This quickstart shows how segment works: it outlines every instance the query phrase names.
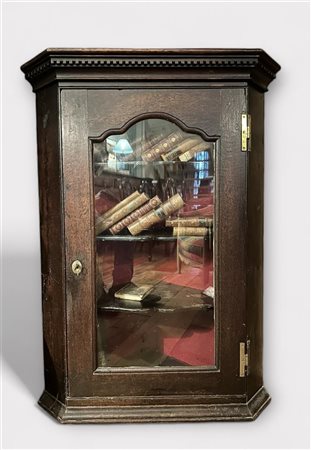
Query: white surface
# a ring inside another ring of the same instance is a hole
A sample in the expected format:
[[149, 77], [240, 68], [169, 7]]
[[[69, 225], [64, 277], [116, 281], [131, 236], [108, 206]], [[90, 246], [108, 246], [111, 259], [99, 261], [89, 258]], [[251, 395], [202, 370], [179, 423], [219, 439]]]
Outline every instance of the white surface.
[[[308, 307], [308, 169], [309, 165], [308, 128], [308, 5], [295, 3], [229, 3], [163, 4], [122, 3], [118, 4], [4, 3], [4, 215], [4, 295], [3, 448], [9, 448], [212, 448], [306, 448], [308, 444]], [[259, 47], [265, 50], [282, 65], [282, 69], [266, 95], [265, 224], [265, 299], [264, 330], [265, 342], [264, 363], [265, 385], [273, 398], [272, 403], [254, 423], [159, 424], [149, 425], [61, 426], [35, 405], [43, 389], [43, 377], [40, 290], [39, 228], [37, 183], [35, 98], [18, 67], [46, 47]]]

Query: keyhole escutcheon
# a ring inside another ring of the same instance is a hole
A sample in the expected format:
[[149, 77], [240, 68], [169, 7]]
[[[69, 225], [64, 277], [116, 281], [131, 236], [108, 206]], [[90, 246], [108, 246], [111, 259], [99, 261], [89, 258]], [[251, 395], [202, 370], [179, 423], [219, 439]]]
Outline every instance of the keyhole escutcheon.
[[73, 262], [71, 266], [72, 270], [72, 271], [76, 276], [80, 275], [80, 274], [82, 270], [82, 265], [81, 261], [77, 260], [73, 261]]

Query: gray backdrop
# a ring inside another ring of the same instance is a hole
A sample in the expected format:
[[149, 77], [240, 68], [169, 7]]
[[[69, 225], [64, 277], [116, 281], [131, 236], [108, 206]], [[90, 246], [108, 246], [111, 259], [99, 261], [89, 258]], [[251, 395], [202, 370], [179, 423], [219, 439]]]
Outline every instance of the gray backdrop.
[[[4, 40], [3, 45], [3, 209], [3, 249], [4, 255], [3, 290], [3, 448], [221, 448], [305, 448], [308, 444], [308, 311], [308, 220], [309, 214], [308, 191], [309, 150], [307, 133], [309, 88], [308, 3], [237, 3], [233, 2], [219, 3], [14, 3], [3, 3]], [[255, 423], [223, 423], [81, 426], [59, 425], [35, 405], [43, 389], [43, 370], [40, 291], [39, 233], [36, 146], [35, 97], [18, 67], [45, 47], [74, 47], [261, 47], [280, 63], [282, 68], [266, 96], [265, 219], [265, 251], [264, 364], [265, 384], [273, 399], [271, 404]]]

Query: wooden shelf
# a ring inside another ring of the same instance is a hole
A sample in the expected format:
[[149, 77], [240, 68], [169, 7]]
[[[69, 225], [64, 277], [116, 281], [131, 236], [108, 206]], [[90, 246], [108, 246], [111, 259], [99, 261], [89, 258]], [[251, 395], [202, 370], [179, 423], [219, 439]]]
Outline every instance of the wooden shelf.
[[136, 241], [140, 242], [149, 241], [163, 241], [167, 242], [174, 241], [178, 238], [175, 236], [167, 236], [145, 235], [140, 235], [136, 236], [126, 235], [121, 236], [115, 235], [116, 236], [110, 235], [104, 236], [97, 236], [96, 239], [102, 241]]
[[174, 285], [161, 282], [155, 286], [154, 290], [150, 296], [150, 299], [146, 298], [142, 303], [133, 301], [128, 301], [116, 299], [113, 295], [105, 294], [99, 299], [97, 307], [99, 311], [106, 312], [126, 312], [144, 314], [149, 314], [153, 312], [166, 313], [170, 313], [203, 311], [207, 311], [213, 308], [213, 299], [202, 294], [200, 290], [188, 287]]
[[[209, 159], [205, 159], [203, 160], [196, 160], [182, 161], [178, 160], [168, 161], [161, 160], [163, 161], [155, 161], [149, 162], [141, 160], [137, 160], [127, 161], [118, 160], [110, 164], [112, 165], [121, 166], [125, 164], [132, 165], [150, 166], [151, 163], [153, 165], [151, 166], [165, 165], [163, 166], [179, 164], [183, 165], [198, 164], [202, 163], [211, 162], [211, 160]], [[107, 167], [109, 163], [108, 164], [108, 160], [103, 162], [96, 162], [95, 164], [99, 166], [102, 166]], [[110, 168], [105, 170], [105, 172], [112, 173], [110, 172], [114, 173], [114, 171]], [[198, 171], [209, 170], [207, 169], [198, 169], [194, 166], [194, 170]], [[204, 181], [206, 179], [212, 179], [215, 177], [213, 176], [207, 176], [209, 177], [204, 177]]]
[[177, 238], [192, 237], [207, 239], [209, 235], [203, 236], [186, 236], [182, 235], [178, 236], [169, 235], [153, 234], [143, 234], [135, 236], [129, 235], [102, 235], [96, 236], [96, 240], [101, 241], [136, 241], [140, 242], [149, 241], [156, 241], [173, 242], [177, 240]]

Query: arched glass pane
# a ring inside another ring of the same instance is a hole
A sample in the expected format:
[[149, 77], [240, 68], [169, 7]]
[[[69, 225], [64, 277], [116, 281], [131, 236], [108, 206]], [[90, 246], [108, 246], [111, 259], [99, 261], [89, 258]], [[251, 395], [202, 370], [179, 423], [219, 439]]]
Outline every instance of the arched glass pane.
[[214, 187], [215, 141], [205, 139], [196, 132], [188, 133], [169, 120], [151, 118], [135, 123], [122, 134], [111, 134], [101, 141], [93, 142], [95, 214], [96, 281], [98, 367], [215, 366], [214, 276]]

